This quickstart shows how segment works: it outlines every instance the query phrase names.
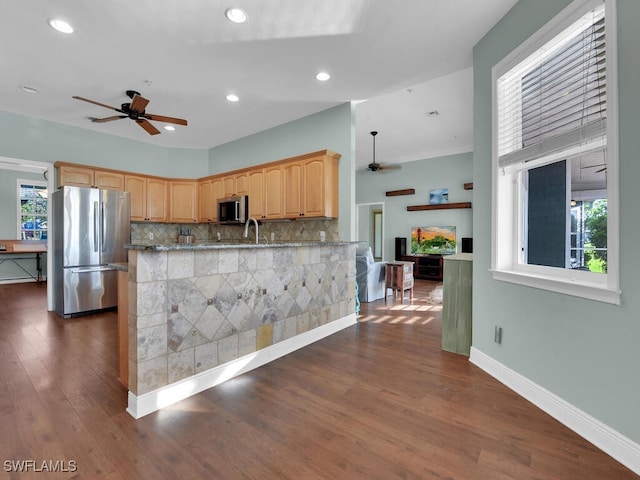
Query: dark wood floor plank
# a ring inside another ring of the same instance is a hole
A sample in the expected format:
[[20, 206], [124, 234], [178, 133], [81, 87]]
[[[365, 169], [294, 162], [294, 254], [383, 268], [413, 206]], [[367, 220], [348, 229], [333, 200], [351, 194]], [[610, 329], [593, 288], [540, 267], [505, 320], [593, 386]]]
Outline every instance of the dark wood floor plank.
[[0, 285], [0, 454], [4, 460], [75, 460], [79, 471], [65, 474], [10, 474], [8, 478], [153, 479], [296, 480], [300, 479], [509, 480], [636, 479], [640, 478], [473, 365], [464, 357], [440, 350], [441, 306], [430, 298], [436, 282], [417, 281], [412, 302], [379, 301], [362, 305], [360, 323], [228, 382], [136, 421], [125, 412], [127, 392], [117, 379], [117, 314], [110, 312], [64, 320], [46, 310], [46, 290], [37, 284]]

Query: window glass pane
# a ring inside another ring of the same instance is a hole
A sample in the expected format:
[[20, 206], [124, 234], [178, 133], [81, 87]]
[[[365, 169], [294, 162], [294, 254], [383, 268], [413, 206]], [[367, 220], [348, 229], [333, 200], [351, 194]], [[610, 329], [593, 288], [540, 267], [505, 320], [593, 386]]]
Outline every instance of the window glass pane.
[[19, 222], [20, 223], [19, 234], [20, 239], [47, 239], [47, 191], [46, 186], [23, 183], [19, 185], [20, 195], [20, 201]]
[[[525, 171], [523, 178], [523, 187], [526, 192], [526, 201], [524, 210], [523, 255], [523, 262], [528, 264], [582, 270], [598, 273], [607, 273], [607, 165], [604, 148]], [[570, 187], [569, 196], [566, 187]]]

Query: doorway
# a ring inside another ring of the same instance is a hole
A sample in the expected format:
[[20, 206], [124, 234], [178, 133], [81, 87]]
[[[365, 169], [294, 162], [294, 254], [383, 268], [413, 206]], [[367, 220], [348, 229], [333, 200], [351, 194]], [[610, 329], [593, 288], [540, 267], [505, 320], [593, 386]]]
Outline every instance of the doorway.
[[371, 247], [375, 261], [382, 261], [384, 257], [384, 203], [379, 202], [375, 203], [364, 203], [356, 205], [357, 240], [365, 242]]
[[[47, 186], [47, 192], [51, 193], [54, 189], [54, 168], [53, 164], [38, 161], [26, 160], [0, 156], [0, 170], [34, 173], [42, 174]], [[47, 240], [47, 253], [46, 257], [47, 265], [47, 276], [53, 271], [52, 245], [52, 240], [53, 229], [50, 221], [51, 209], [51, 202], [47, 202], [47, 223], [48, 227]], [[47, 289], [47, 310], [53, 311], [53, 282], [47, 281], [46, 285]], [[2, 221], [16, 223], [17, 213], [13, 211], [9, 212], [0, 210], [3, 216]]]

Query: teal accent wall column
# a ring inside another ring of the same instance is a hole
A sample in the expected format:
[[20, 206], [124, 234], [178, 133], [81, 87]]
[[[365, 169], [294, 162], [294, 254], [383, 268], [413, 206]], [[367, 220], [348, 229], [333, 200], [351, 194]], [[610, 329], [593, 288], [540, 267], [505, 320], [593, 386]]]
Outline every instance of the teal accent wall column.
[[[474, 152], [473, 159], [474, 185], [473, 226], [474, 237], [473, 300], [473, 347], [585, 412], [636, 443], [640, 443], [640, 385], [636, 368], [640, 363], [640, 294], [640, 256], [637, 249], [640, 230], [636, 204], [640, 167], [637, 156], [640, 151], [638, 82], [640, 78], [639, 28], [640, 4], [637, 0], [617, 0], [618, 43], [620, 174], [620, 244], [622, 304], [618, 306], [493, 280], [489, 271], [491, 253], [492, 141], [491, 68], [569, 4], [570, 0], [520, 0], [474, 48]], [[495, 325], [502, 327], [502, 344], [494, 343]]]

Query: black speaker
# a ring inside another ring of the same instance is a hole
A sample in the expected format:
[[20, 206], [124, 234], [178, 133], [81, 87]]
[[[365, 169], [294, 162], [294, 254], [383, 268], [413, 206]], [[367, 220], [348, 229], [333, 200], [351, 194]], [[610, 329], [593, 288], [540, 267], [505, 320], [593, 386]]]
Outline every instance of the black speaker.
[[462, 253], [472, 253], [473, 251], [473, 239], [471, 238], [466, 238], [464, 237], [461, 239], [462, 243]]
[[401, 261], [403, 256], [406, 256], [406, 238], [402, 237], [395, 237], [395, 260], [397, 261]]

